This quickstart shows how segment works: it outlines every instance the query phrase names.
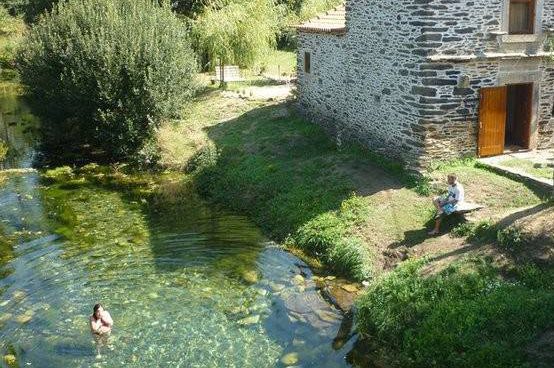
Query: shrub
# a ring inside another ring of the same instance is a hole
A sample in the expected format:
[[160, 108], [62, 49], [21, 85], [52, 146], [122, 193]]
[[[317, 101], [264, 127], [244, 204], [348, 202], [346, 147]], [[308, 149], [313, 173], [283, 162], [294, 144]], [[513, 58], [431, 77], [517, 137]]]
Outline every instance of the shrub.
[[372, 274], [372, 270], [371, 255], [368, 249], [364, 245], [361, 239], [353, 236], [349, 236], [340, 240], [332, 245], [327, 254], [323, 259], [337, 273], [348, 276], [355, 280], [366, 280], [370, 278]]
[[367, 215], [369, 207], [362, 197], [353, 196], [342, 202], [339, 211], [330, 211], [319, 215], [301, 226], [289, 240], [292, 244], [301, 248], [310, 254], [320, 259], [330, 268], [337, 273], [360, 281], [370, 278], [372, 267], [372, 255], [361, 239], [354, 235], [348, 233], [348, 229], [352, 226], [360, 223]]
[[[484, 263], [475, 265], [465, 264], [450, 267], [437, 275], [425, 276], [419, 274], [423, 261], [408, 261], [393, 272], [373, 282], [358, 302], [358, 325], [361, 332], [371, 335], [391, 350], [402, 367], [527, 367], [525, 348], [539, 332], [552, 326], [551, 310], [554, 306], [554, 294], [551, 290], [541, 288], [542, 284], [534, 285], [536, 289], [530, 288], [520, 282], [509, 282], [501, 280], [493, 267]], [[532, 275], [527, 278], [537, 280], [536, 270], [532, 270]]]
[[497, 227], [495, 224], [490, 221], [485, 220], [477, 223], [471, 223], [465, 222], [458, 225], [452, 229], [452, 234], [459, 237], [467, 237], [469, 241], [488, 242], [496, 241]]
[[7, 155], [9, 150], [9, 146], [1, 139], [0, 140], [0, 163], [4, 161]]
[[345, 236], [346, 230], [346, 224], [341, 221], [334, 212], [328, 212], [318, 216], [300, 227], [294, 237], [295, 242], [304, 249], [314, 255], [320, 255], [326, 253]]
[[58, 149], [62, 145], [70, 145], [65, 150], [75, 147], [91, 147], [112, 160], [126, 159], [140, 152], [162, 120], [179, 115], [184, 103], [193, 93], [196, 62], [185, 27], [173, 14], [168, 7], [161, 7], [149, 0], [92, 0], [61, 2], [51, 13], [45, 14], [33, 28], [23, 45], [18, 57], [18, 66], [21, 72], [23, 81], [28, 87], [33, 108], [43, 120], [46, 144]]
[[463, 222], [455, 226], [451, 231], [452, 235], [459, 237], [464, 237], [472, 235], [475, 228], [475, 224], [468, 222]]
[[208, 143], [194, 154], [187, 163], [185, 170], [189, 173], [193, 173], [208, 169], [215, 166], [219, 157], [219, 153], [217, 147], [212, 143]]
[[524, 242], [524, 238], [521, 232], [518, 228], [514, 226], [510, 226], [497, 232], [497, 239], [499, 246], [505, 249], [510, 251], [514, 251], [518, 249], [522, 246]]
[[65, 182], [74, 178], [74, 173], [72, 168], [68, 166], [63, 166], [48, 170], [42, 175], [44, 179], [50, 182]]

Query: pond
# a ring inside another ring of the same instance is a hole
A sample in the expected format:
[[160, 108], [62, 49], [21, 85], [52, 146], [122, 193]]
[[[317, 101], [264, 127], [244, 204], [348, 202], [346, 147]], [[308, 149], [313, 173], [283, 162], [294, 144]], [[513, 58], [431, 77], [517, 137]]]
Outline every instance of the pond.
[[[157, 194], [140, 196], [140, 192], [83, 182], [47, 184], [36, 170], [7, 170], [0, 179], [0, 352], [5, 359], [16, 358], [18, 366], [45, 367], [278, 367], [282, 366], [315, 367], [350, 367], [348, 356], [356, 343], [353, 338], [343, 344], [333, 344], [343, 320], [342, 314], [322, 298], [315, 285], [312, 272], [305, 263], [268, 240], [246, 218], [211, 207], [192, 193], [182, 195], [182, 181], [175, 176], [154, 180]], [[14, 93], [0, 96], [0, 137], [9, 143], [10, 151], [5, 166], [9, 168], [30, 168], [34, 153], [32, 136], [37, 123]], [[95, 342], [88, 329], [88, 317], [95, 302], [102, 302], [115, 320], [114, 330], [106, 341]]]

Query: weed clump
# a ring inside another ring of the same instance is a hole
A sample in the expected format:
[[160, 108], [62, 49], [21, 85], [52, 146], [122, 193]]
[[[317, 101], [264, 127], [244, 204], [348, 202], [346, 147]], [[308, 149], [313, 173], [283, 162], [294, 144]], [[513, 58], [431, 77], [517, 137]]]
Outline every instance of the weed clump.
[[510, 251], [515, 251], [521, 248], [524, 243], [524, 237], [522, 233], [518, 228], [514, 226], [510, 226], [497, 232], [497, 241], [499, 246], [504, 249]]

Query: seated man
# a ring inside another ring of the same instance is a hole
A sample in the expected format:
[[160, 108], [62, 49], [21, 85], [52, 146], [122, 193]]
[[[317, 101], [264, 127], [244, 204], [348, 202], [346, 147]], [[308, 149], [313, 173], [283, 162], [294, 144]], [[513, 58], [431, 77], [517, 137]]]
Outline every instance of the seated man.
[[442, 219], [443, 215], [449, 215], [456, 211], [458, 207], [464, 200], [464, 189], [462, 185], [457, 180], [457, 176], [454, 174], [450, 174], [447, 176], [448, 188], [448, 193], [445, 195], [440, 197], [436, 197], [433, 202], [437, 210], [437, 212], [434, 229], [428, 235], [435, 235], [439, 233], [440, 226]]
[[107, 334], [110, 332], [113, 325], [113, 321], [108, 311], [104, 310], [101, 304], [96, 304], [93, 309], [93, 313], [90, 319], [90, 325], [91, 331], [95, 334], [100, 335]]

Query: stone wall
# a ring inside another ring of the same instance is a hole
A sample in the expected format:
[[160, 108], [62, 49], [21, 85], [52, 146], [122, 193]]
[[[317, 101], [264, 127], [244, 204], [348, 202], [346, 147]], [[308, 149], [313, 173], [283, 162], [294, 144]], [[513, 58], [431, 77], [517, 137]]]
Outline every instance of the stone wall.
[[538, 140], [537, 141], [537, 148], [541, 149], [552, 148], [554, 147], [554, 119], [553, 115], [554, 109], [554, 64], [550, 61], [544, 61], [541, 65], [541, 70], [543, 74], [540, 87], [540, 95], [539, 114], [537, 125]]
[[[344, 73], [346, 68], [345, 58], [346, 52], [345, 37], [334, 35], [324, 35], [312, 33], [299, 33], [299, 50], [297, 59], [298, 93], [299, 110], [311, 121], [323, 126], [333, 134], [337, 133], [336, 128], [340, 125], [339, 121], [343, 118], [344, 110], [342, 95], [342, 91], [345, 81]], [[305, 73], [304, 53], [309, 51], [311, 62], [311, 73]]]
[[421, 93], [427, 93], [418, 86], [422, 75], [418, 68], [428, 53], [423, 44], [414, 40], [419, 36], [421, 26], [415, 18], [417, 13], [424, 10], [425, 4], [417, 0], [376, 1], [371, 0], [352, 0], [346, 2], [347, 16], [347, 39], [349, 54], [347, 76], [344, 93], [347, 115], [344, 121], [343, 128], [368, 147], [394, 157], [400, 157], [412, 163], [416, 163], [424, 153], [424, 133], [417, 123], [421, 107], [417, 101]]
[[[419, 67], [436, 72], [436, 78], [446, 80], [450, 78], [452, 85], [434, 86], [436, 97], [430, 98], [421, 97], [419, 102], [428, 106], [426, 116], [421, 116], [420, 123], [427, 133], [425, 141], [425, 156], [423, 161], [445, 158], [455, 158], [461, 155], [474, 155], [477, 151], [477, 142], [480, 92], [481, 88], [523, 83], [533, 83], [534, 87], [533, 111], [531, 123], [531, 147], [544, 148], [554, 146], [554, 121], [552, 114], [554, 99], [554, 66], [550, 60], [539, 58], [529, 58], [521, 60], [506, 60], [496, 59], [459, 63], [433, 63], [423, 64]], [[467, 81], [460, 81], [461, 77]]]
[[[508, 0], [383, 0], [346, 0], [347, 32], [343, 37], [300, 33], [299, 72], [299, 100], [301, 108], [311, 120], [322, 124], [334, 134], [345, 139], [355, 139], [372, 149], [394, 157], [400, 157], [413, 166], [427, 165], [430, 161], [449, 159], [476, 154], [478, 129], [479, 95], [480, 88], [517, 83], [535, 82], [535, 112], [532, 125], [532, 145], [541, 148], [554, 146], [554, 121], [552, 117], [552, 105], [554, 101], [554, 67], [549, 58], [532, 57], [528, 58], [485, 57], [484, 53], [535, 52], [541, 50], [545, 40], [543, 29], [549, 28], [554, 19], [554, 0], [538, 0], [540, 27], [536, 35], [524, 40], [496, 33], [506, 28], [506, 12]], [[308, 76], [303, 73], [303, 51], [312, 51], [312, 75]], [[477, 54], [480, 58], [465, 62], [458, 57]], [[440, 55], [451, 60], [430, 61], [430, 55]]]

